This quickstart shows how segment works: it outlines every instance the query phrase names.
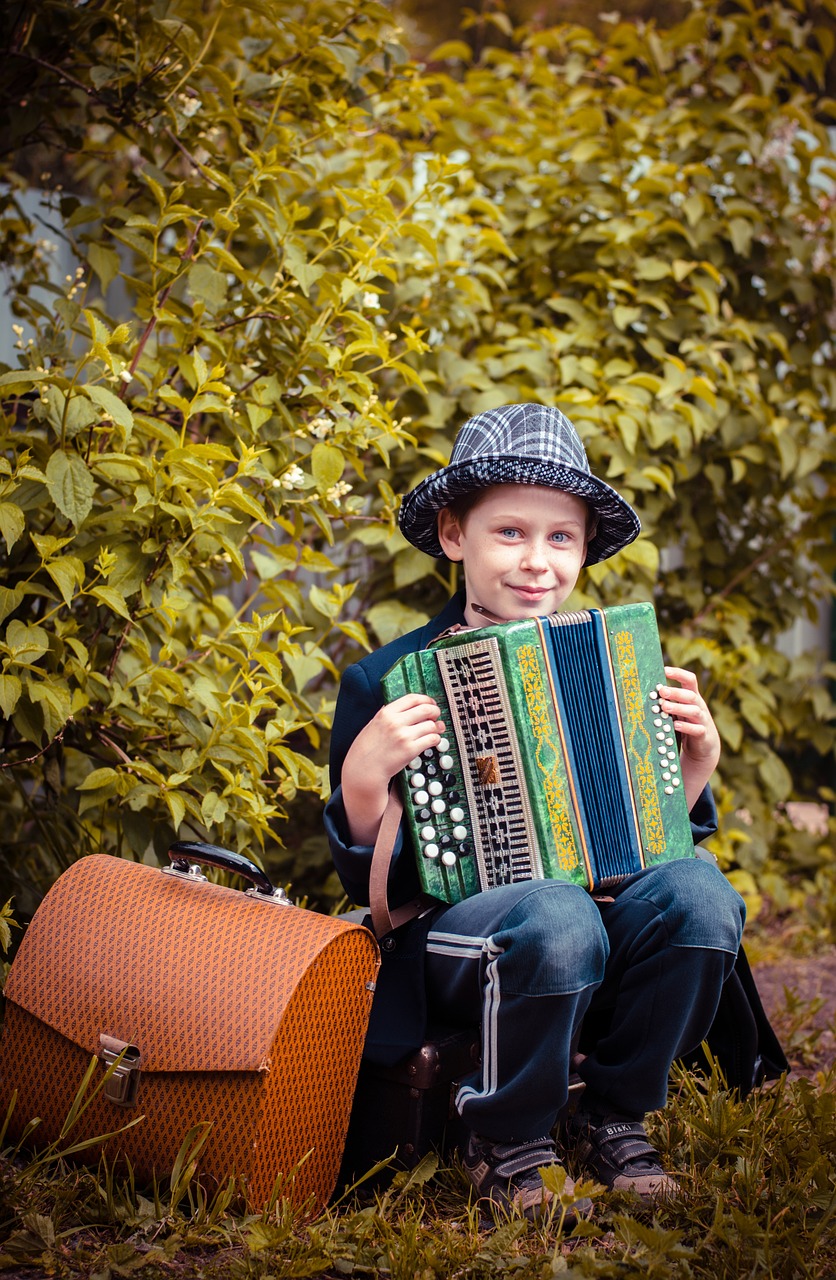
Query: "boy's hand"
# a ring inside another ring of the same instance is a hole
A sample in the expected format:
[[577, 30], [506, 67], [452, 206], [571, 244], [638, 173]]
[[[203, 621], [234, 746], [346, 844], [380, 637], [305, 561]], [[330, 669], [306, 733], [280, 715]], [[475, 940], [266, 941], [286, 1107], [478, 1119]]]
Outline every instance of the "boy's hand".
[[680, 760], [687, 803], [690, 811], [718, 764], [721, 748], [720, 736], [706, 703], [700, 694], [696, 677], [687, 670], [665, 666], [665, 674], [668, 681], [676, 681], [678, 685], [660, 686], [658, 692], [661, 709], [672, 716], [673, 727], [680, 735]]
[[428, 695], [413, 693], [405, 695], [382, 707], [355, 739], [345, 759], [341, 777], [343, 801], [353, 841], [365, 846], [374, 843], [388, 798], [390, 780], [414, 758], [428, 748], [437, 746], [444, 731], [439, 705]]

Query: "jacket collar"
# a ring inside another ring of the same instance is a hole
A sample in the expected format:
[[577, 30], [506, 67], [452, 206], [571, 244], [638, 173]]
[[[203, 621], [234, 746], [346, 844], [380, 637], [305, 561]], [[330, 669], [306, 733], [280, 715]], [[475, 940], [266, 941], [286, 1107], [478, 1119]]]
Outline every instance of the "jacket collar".
[[420, 647], [425, 648], [444, 631], [457, 624], [466, 625], [464, 610], [466, 600], [465, 591], [461, 590], [450, 599], [444, 609], [426, 625], [421, 633], [420, 642]]

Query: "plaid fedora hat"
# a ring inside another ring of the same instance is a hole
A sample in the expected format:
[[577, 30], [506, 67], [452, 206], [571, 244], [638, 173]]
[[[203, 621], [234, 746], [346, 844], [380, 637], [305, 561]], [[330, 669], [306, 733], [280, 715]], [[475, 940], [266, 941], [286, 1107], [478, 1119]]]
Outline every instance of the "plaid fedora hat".
[[584, 447], [572, 423], [558, 409], [532, 402], [485, 410], [464, 423], [454, 442], [449, 465], [428, 476], [403, 498], [398, 518], [402, 533], [414, 546], [436, 558], [444, 554], [437, 536], [437, 513], [457, 498], [478, 489], [497, 484], [514, 483], [545, 486], [573, 494], [585, 500], [597, 516], [597, 527], [589, 542], [585, 563], [592, 564], [607, 558], [634, 540], [640, 532], [640, 520], [631, 507], [616, 491], [591, 473]]

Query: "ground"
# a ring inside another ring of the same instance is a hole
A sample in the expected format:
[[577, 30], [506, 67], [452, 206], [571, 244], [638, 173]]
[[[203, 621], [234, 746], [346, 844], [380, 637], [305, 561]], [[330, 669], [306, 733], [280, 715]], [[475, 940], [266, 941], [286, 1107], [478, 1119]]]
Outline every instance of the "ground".
[[761, 998], [790, 1061], [794, 1072], [811, 1077], [836, 1062], [836, 945], [806, 956], [787, 954], [778, 959], [754, 963], [753, 969]]

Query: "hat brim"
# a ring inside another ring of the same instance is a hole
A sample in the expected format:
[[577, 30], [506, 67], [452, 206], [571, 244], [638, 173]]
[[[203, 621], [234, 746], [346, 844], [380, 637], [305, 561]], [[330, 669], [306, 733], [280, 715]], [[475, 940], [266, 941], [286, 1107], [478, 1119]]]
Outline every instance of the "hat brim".
[[456, 499], [476, 490], [499, 484], [513, 483], [544, 486], [572, 494], [586, 501], [598, 517], [597, 529], [588, 544], [585, 565], [594, 564], [609, 557], [636, 539], [641, 529], [639, 518], [632, 508], [615, 490], [595, 476], [568, 466], [507, 455], [495, 455], [453, 463], [426, 478], [404, 497], [398, 517], [402, 534], [417, 548], [436, 558], [442, 557], [444, 553], [438, 538], [437, 513]]

